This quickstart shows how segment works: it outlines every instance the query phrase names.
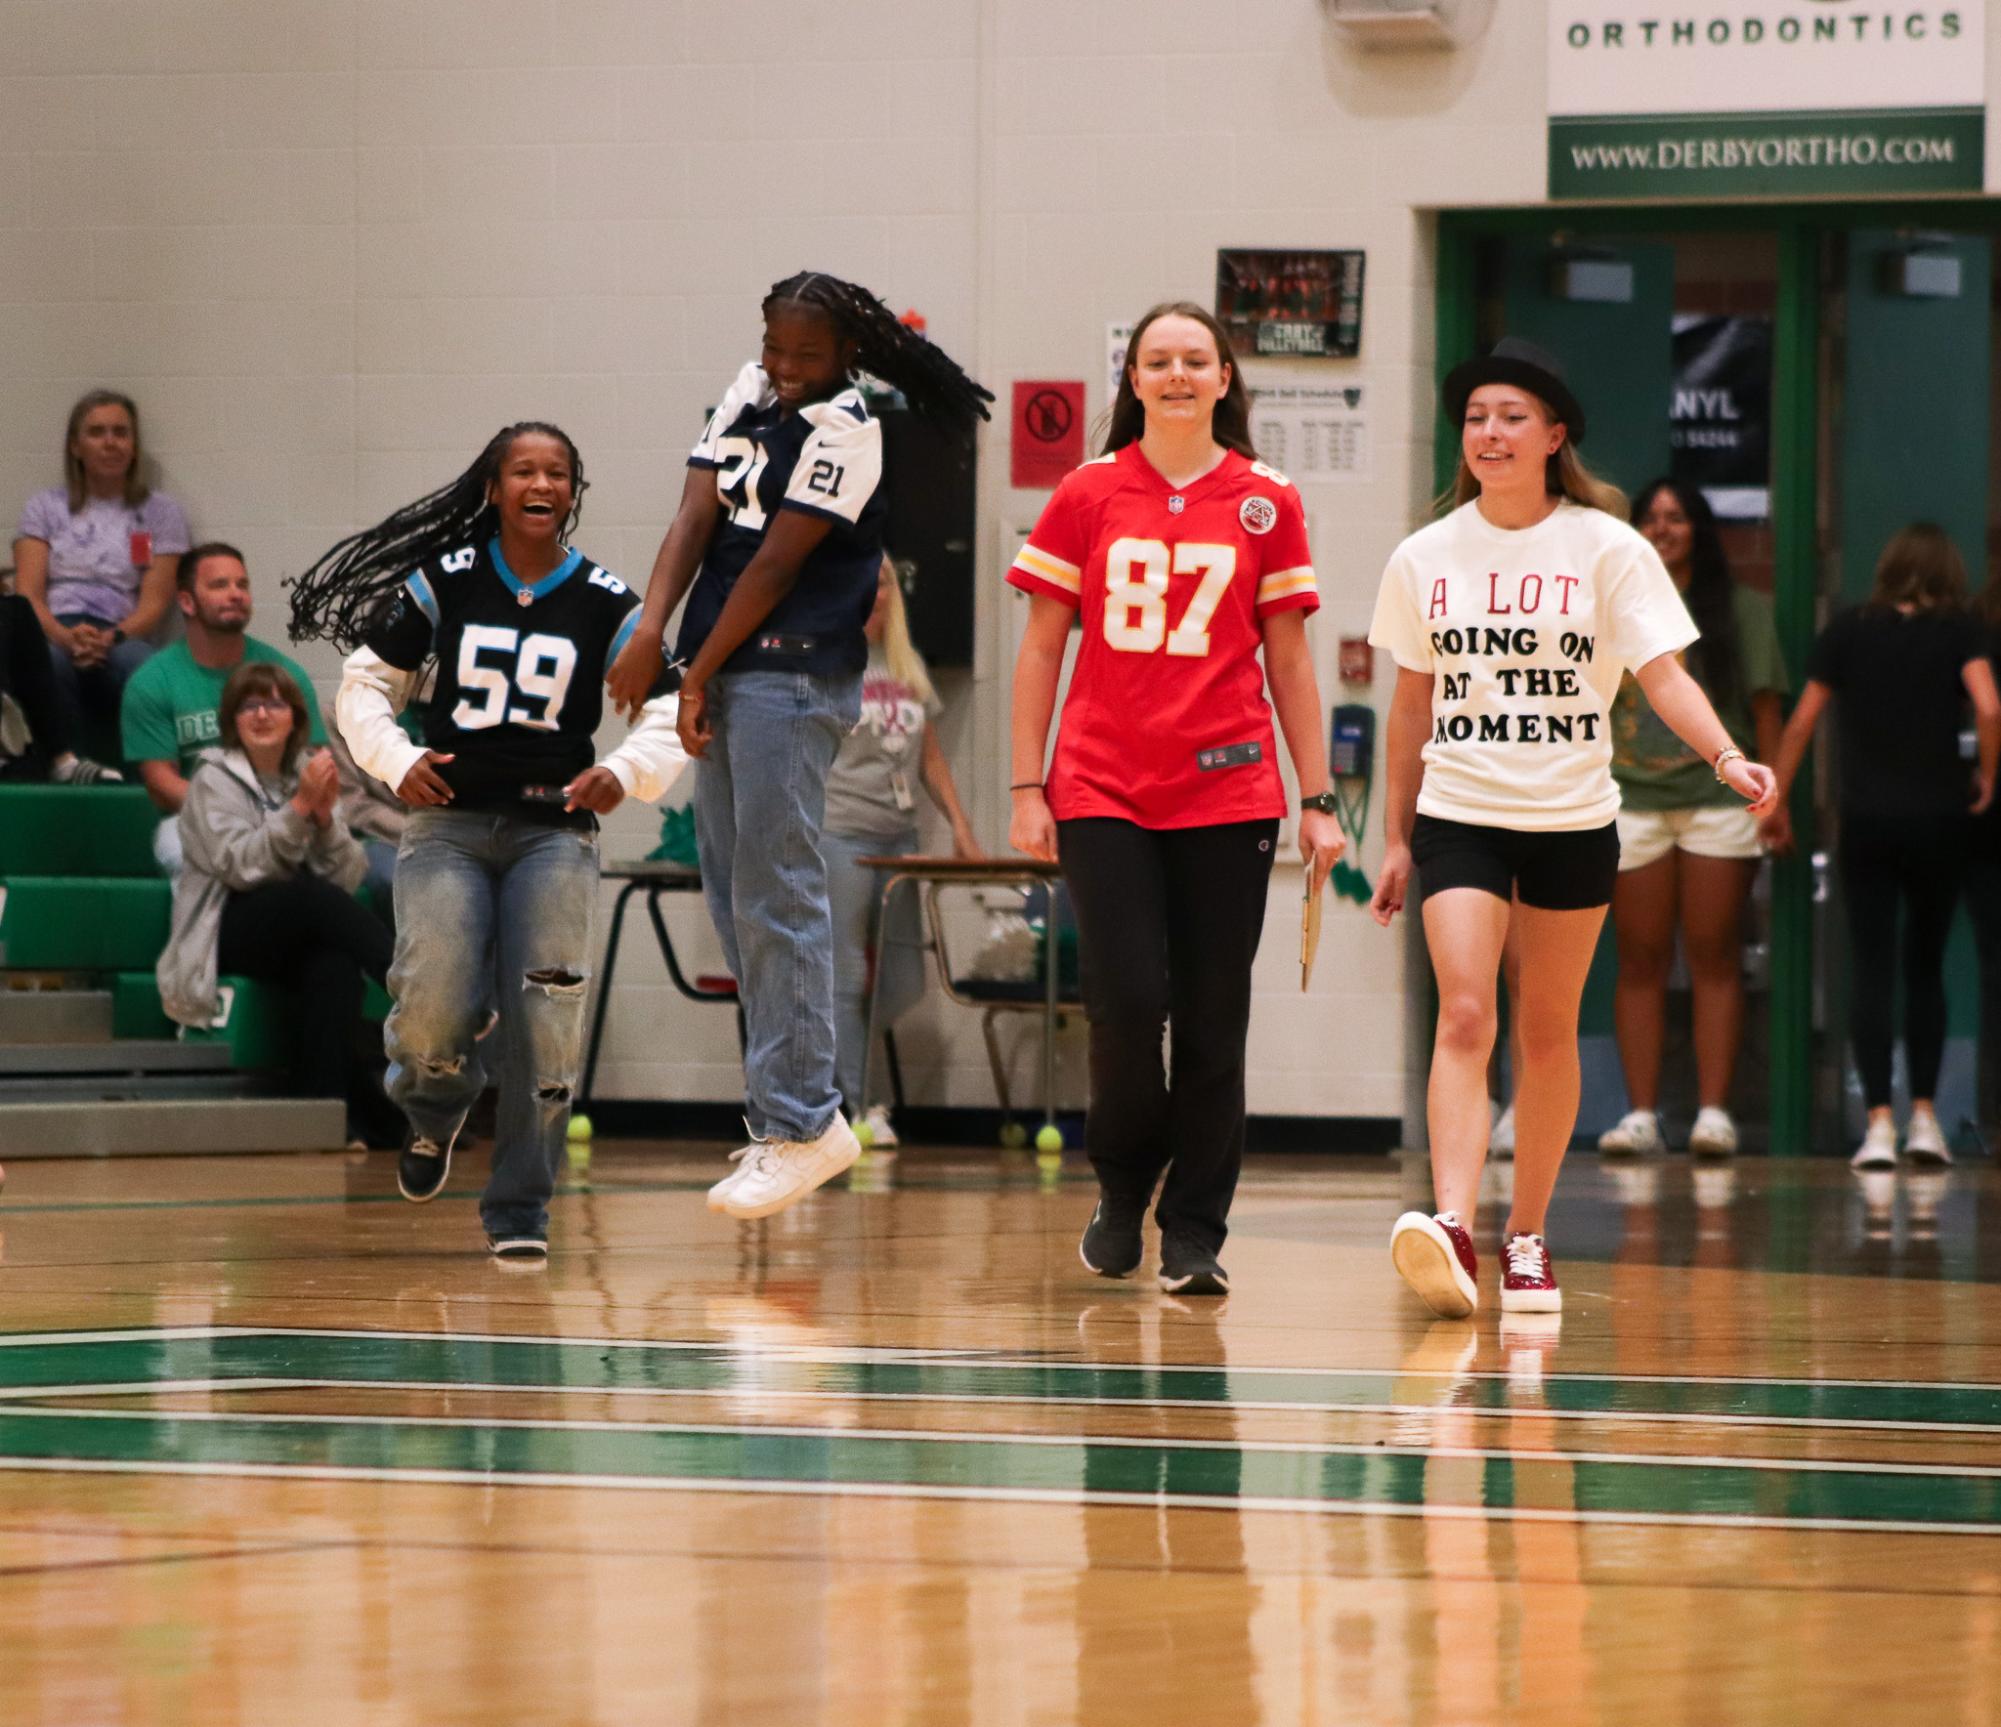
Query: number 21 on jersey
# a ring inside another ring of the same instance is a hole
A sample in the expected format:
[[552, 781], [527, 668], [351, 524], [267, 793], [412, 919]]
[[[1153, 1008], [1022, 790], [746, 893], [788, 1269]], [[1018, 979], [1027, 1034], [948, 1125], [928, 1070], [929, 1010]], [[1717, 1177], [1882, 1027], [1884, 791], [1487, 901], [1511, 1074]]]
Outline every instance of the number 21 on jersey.
[[[1236, 571], [1237, 550], [1233, 545], [1183, 542], [1170, 546], [1157, 539], [1126, 537], [1115, 541], [1106, 554], [1103, 628], [1106, 641], [1114, 650], [1150, 654], [1164, 647], [1168, 655], [1202, 657], [1210, 651], [1209, 625]], [[1182, 616], [1170, 631], [1167, 624], [1167, 599], [1171, 575], [1200, 575], [1200, 580]]]

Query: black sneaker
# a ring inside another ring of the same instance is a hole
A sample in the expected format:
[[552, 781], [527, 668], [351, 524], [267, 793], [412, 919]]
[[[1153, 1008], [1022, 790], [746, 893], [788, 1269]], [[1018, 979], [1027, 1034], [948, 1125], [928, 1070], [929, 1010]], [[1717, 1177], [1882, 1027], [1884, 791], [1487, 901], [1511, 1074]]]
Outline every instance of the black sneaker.
[[1226, 1296], [1229, 1292], [1228, 1278], [1214, 1251], [1181, 1231], [1163, 1233], [1159, 1285], [1165, 1293], [1183, 1296]]
[[1120, 1197], [1101, 1190], [1100, 1200], [1082, 1236], [1079, 1249], [1081, 1261], [1093, 1274], [1112, 1279], [1125, 1279], [1139, 1266], [1143, 1255], [1142, 1229], [1147, 1207], [1146, 1200]]
[[398, 1189], [404, 1198], [414, 1203], [424, 1203], [434, 1198], [445, 1185], [449, 1170], [452, 1147], [456, 1134], [442, 1146], [417, 1132], [413, 1126], [406, 1135], [398, 1162]]
[[536, 1266], [547, 1264], [548, 1248], [545, 1238], [521, 1234], [494, 1235], [489, 1233], [487, 1240], [490, 1254], [497, 1260], [505, 1264]]

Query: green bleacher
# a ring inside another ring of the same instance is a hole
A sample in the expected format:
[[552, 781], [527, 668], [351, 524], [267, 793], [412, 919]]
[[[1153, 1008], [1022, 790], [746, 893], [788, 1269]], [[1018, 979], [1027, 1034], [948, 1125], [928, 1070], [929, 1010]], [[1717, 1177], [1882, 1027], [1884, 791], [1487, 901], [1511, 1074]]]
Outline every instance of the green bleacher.
[[[153, 859], [153, 835], [160, 817], [142, 788], [0, 785], [0, 969], [88, 976], [93, 986], [112, 992], [115, 1039], [185, 1039], [228, 1043], [233, 1067], [261, 1072], [284, 1064], [292, 1008], [287, 991], [241, 975], [223, 977], [225, 1012], [219, 1028], [180, 1032], [161, 1009], [153, 968], [171, 927], [171, 889]], [[388, 998], [372, 984], [364, 1013], [379, 1020], [388, 1010]]]

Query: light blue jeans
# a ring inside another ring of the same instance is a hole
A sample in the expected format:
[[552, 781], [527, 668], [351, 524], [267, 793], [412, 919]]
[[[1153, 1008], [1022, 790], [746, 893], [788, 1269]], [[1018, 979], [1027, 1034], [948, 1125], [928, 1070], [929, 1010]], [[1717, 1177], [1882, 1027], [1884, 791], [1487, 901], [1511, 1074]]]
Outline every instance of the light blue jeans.
[[882, 892], [890, 872], [860, 865], [860, 858], [873, 855], [909, 856], [920, 849], [915, 828], [898, 835], [860, 836], [826, 833], [821, 840], [827, 868], [833, 932], [837, 1085], [851, 1118], [861, 1112], [868, 1054], [866, 1043], [869, 996], [869, 950], [873, 946], [877, 977], [877, 1033], [888, 1031], [898, 1017], [921, 998], [925, 983], [919, 889], [915, 883], [900, 887], [889, 910], [888, 927], [883, 929]]
[[814, 1140], [831, 1125], [841, 1106], [836, 1084], [832, 928], [826, 870], [820, 848], [827, 776], [841, 739], [859, 721], [861, 676], [829, 677], [800, 672], [754, 671], [717, 675], [706, 691], [714, 736], [698, 772], [694, 801], [704, 894], [730, 970], [737, 981], [746, 1024], [746, 1119], [754, 1135], [801, 1142]]
[[[387, 984], [394, 1004], [385, 1026], [388, 1094], [422, 1135], [444, 1145], [454, 1135], [487, 1082], [489, 1062], [500, 1089], [496, 1141], [480, 1214], [489, 1234], [542, 1236], [578, 1081], [599, 874], [598, 840], [595, 832], [486, 813], [429, 808], [413, 811], [399, 849], [396, 879], [397, 940]], [[500, 1022], [484, 1040], [478, 1036], [492, 1007]]]

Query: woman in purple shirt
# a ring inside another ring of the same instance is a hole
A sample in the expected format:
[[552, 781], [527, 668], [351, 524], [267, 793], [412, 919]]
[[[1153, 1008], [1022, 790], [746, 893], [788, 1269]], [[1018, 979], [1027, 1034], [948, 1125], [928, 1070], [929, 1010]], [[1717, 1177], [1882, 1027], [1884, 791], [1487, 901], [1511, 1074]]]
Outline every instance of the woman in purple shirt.
[[123, 683], [154, 648], [150, 638], [171, 606], [178, 559], [191, 542], [182, 508], [169, 497], [149, 489], [142, 476], [143, 456], [136, 405], [121, 393], [95, 389], [71, 409], [64, 444], [65, 484], [32, 495], [24, 508], [15, 544], [17, 592], [31, 604], [50, 643], [58, 699], [70, 737], [81, 737], [86, 719], [115, 724]]

